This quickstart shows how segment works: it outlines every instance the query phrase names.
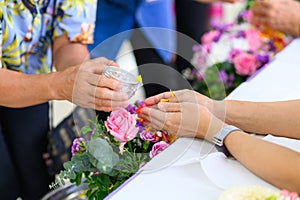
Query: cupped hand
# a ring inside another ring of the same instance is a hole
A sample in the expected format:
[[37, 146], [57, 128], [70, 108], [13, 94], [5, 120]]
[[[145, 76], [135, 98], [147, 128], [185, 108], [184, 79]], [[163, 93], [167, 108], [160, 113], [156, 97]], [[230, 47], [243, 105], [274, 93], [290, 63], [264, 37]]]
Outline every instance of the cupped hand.
[[209, 141], [211, 141], [214, 134], [224, 126], [224, 123], [217, 118], [205, 107], [199, 104], [195, 103], [188, 102], [180, 103], [171, 103], [173, 102], [165, 103], [166, 102], [157, 104], [157, 108], [144, 107], [140, 112], [139, 117], [143, 119], [145, 124], [159, 130], [165, 130], [174, 135], [187, 137], [191, 137], [204, 138]]
[[112, 61], [105, 58], [98, 58], [84, 62], [81, 66], [72, 67], [62, 72], [62, 76], [60, 78], [66, 83], [61, 86], [60, 94], [63, 96], [62, 99], [66, 99], [82, 107], [91, 108], [108, 112], [117, 109], [125, 107], [128, 105], [128, 96], [121, 91], [122, 87], [121, 83], [119, 81], [105, 77], [102, 73], [103, 73], [105, 67], [109, 65], [118, 66], [117, 64]]
[[257, 26], [261, 29], [270, 28], [283, 33], [298, 36], [300, 35], [300, 3], [294, 0], [256, 0], [252, 9], [253, 13], [253, 17], [250, 22]]

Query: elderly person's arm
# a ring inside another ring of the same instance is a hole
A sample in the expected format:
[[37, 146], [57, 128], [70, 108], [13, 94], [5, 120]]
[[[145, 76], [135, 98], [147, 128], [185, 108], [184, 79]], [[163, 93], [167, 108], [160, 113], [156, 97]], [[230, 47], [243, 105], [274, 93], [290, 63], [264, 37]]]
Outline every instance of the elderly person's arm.
[[201, 94], [191, 90], [181, 90], [173, 92], [173, 98], [172, 93], [166, 92], [146, 99], [145, 102], [149, 107], [158, 104], [163, 99], [170, 99], [170, 102], [190, 102], [199, 104], [208, 108], [210, 112], [211, 112], [220, 119], [228, 124], [234, 125], [245, 131], [260, 134], [272, 134], [277, 136], [281, 136], [300, 139], [300, 124], [297, 119], [300, 119], [300, 100], [272, 102], [257, 102], [239, 101], [231, 100], [215, 101]]
[[253, 11], [253, 17], [250, 22], [257, 26], [261, 29], [270, 28], [274, 30], [295, 36], [300, 36], [300, 2], [293, 0], [256, 0], [252, 9]]
[[[252, 172], [266, 181], [282, 189], [286, 189], [300, 193], [300, 175], [299, 171], [300, 165], [300, 154], [287, 148], [262, 140], [239, 130], [235, 130], [227, 135], [224, 140], [224, 143], [231, 155]], [[202, 138], [211, 142], [214, 135], [218, 134], [218, 131], [228, 125], [216, 117], [205, 107], [195, 102], [160, 102], [154, 107], [145, 107], [140, 110], [139, 117], [143, 118], [145, 123], [157, 129], [165, 130], [174, 135], [186, 137], [193, 137]], [[290, 123], [285, 124], [286, 121], [281, 123], [281, 126], [290, 126]], [[265, 126], [278, 126], [275, 124], [269, 124]], [[281, 113], [277, 113], [277, 115], [281, 115]]]

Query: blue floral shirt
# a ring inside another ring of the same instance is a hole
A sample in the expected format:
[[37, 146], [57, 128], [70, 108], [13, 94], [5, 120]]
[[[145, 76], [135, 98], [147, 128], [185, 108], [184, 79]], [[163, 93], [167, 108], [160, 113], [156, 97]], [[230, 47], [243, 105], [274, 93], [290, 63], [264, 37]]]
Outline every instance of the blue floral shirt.
[[[70, 41], [88, 44], [93, 43], [93, 35], [96, 11], [96, 0], [56, 0], [55, 10], [53, 5], [55, 0], [39, 0], [39, 11], [38, 13], [33, 0], [0, 0], [0, 58], [1, 60], [0, 67], [14, 70], [28, 74], [48, 73], [50, 69], [52, 57], [51, 44], [52, 38], [63, 34], [67, 35]], [[55, 11], [55, 16], [53, 21], [53, 12]]]

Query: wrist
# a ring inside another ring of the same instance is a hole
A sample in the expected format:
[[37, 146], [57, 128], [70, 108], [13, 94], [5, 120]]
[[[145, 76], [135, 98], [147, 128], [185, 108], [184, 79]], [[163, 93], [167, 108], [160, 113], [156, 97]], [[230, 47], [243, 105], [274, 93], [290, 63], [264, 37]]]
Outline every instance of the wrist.
[[73, 86], [75, 82], [76, 71], [76, 67], [70, 67], [65, 70], [57, 72], [50, 73], [49, 76], [50, 81], [49, 82], [49, 89], [52, 99], [57, 100], [66, 100], [71, 101], [72, 99]]
[[226, 145], [227, 143], [225, 142], [228, 137], [235, 132], [239, 132], [243, 130], [231, 125], [226, 125], [217, 132], [213, 138], [212, 142], [215, 144], [216, 149], [220, 152], [224, 153], [227, 157], [231, 156], [231, 155]]
[[213, 100], [211, 108], [211, 112], [219, 119], [220, 119], [220, 120], [225, 122], [226, 120], [226, 109], [227, 101], [223, 100], [217, 101], [219, 100]]
[[207, 108], [203, 107], [202, 112], [200, 112], [200, 118], [199, 122], [200, 132], [201, 137], [199, 138], [203, 138], [208, 141], [211, 142], [213, 141], [213, 138], [217, 132], [227, 125], [225, 122], [219, 119], [210, 112]]
[[53, 73], [49, 73], [48, 76], [49, 81], [47, 82], [50, 83], [46, 86], [48, 86], [48, 90], [50, 95], [50, 98], [53, 100], [61, 100], [63, 99], [59, 92], [60, 90], [59, 86], [61, 81], [60, 82], [60, 77], [59, 77], [61, 73], [62, 72], [51, 72]]

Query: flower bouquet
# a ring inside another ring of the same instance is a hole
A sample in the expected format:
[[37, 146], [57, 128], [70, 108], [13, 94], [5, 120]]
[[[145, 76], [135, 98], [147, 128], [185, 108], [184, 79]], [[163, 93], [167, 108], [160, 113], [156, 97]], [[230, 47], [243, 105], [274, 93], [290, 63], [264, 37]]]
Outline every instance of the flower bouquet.
[[281, 50], [290, 42], [292, 38], [281, 33], [270, 30], [262, 32], [250, 24], [249, 21], [252, 16], [251, 10], [244, 10], [238, 16], [236, 22], [221, 24], [212, 23], [212, 30], [204, 34], [201, 39], [201, 45], [197, 45], [193, 47], [194, 54], [191, 62], [193, 66], [185, 70], [183, 74], [191, 83], [194, 90], [216, 99], [222, 99], [232, 91], [240, 84], [245, 81], [258, 70], [267, 63], [274, 58], [275, 54]]
[[299, 198], [298, 194], [294, 192], [290, 192], [287, 190], [276, 191], [269, 188], [264, 187], [260, 186], [238, 186], [240, 187], [236, 187], [230, 188], [221, 193], [221, 194], [218, 198], [218, 200], [230, 200], [234, 199], [253, 200], [251, 199], [260, 200], [299, 200]]
[[77, 138], [73, 141], [72, 150], [72, 156], [70, 161], [64, 163], [64, 170], [60, 172], [57, 178], [56, 183], [64, 184], [68, 180], [76, 185], [87, 184], [87, 190], [84, 195], [89, 199], [102, 199], [104, 198], [123, 183], [135, 173], [152, 158], [169, 146], [173, 139], [166, 132], [154, 130], [148, 127], [144, 127], [137, 115], [140, 109], [145, 106], [142, 101], [138, 101], [133, 104], [128, 105], [127, 109], [121, 109], [112, 111], [109, 117], [104, 122], [97, 119], [90, 120], [90, 124], [81, 128], [82, 133], [89, 136], [89, 139]]

